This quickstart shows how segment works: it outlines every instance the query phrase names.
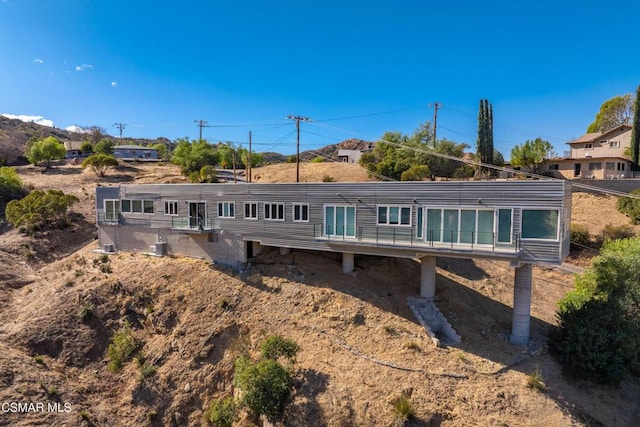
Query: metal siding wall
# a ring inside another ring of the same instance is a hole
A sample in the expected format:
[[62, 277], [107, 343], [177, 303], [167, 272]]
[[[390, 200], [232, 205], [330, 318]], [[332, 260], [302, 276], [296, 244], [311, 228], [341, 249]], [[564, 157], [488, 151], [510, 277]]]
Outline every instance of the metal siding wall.
[[[490, 208], [514, 208], [513, 233], [519, 233], [521, 228], [521, 208], [536, 207], [570, 209], [570, 189], [564, 181], [543, 180], [539, 181], [480, 181], [412, 182], [324, 183], [232, 184], [174, 184], [124, 185], [120, 187], [120, 198], [155, 199], [155, 215], [136, 215], [135, 218], [152, 218], [151, 227], [171, 227], [171, 217], [163, 214], [165, 200], [179, 200], [179, 212], [182, 217], [187, 214], [184, 201], [207, 201], [208, 215], [213, 216], [215, 226], [226, 232], [263, 244], [322, 250], [333, 250], [327, 242], [314, 240], [314, 225], [319, 226], [324, 222], [324, 205], [347, 205], [356, 207], [356, 230], [364, 226], [371, 235], [377, 225], [376, 205], [412, 205], [413, 228], [416, 224], [415, 215], [417, 206], [483, 207]], [[564, 242], [523, 242], [520, 261], [538, 263], [559, 263], [568, 239], [568, 233]], [[264, 221], [264, 203], [285, 203], [285, 221]], [[309, 223], [293, 222], [292, 203], [309, 203]], [[217, 218], [217, 205], [218, 201], [235, 202], [235, 219]], [[258, 220], [244, 219], [244, 201], [258, 203]], [[379, 230], [396, 229], [404, 233], [407, 227], [383, 227]], [[232, 250], [236, 257], [242, 257], [237, 248]], [[205, 250], [213, 259], [215, 253]]]
[[104, 208], [104, 199], [119, 199], [119, 187], [96, 187], [96, 209], [102, 211]]

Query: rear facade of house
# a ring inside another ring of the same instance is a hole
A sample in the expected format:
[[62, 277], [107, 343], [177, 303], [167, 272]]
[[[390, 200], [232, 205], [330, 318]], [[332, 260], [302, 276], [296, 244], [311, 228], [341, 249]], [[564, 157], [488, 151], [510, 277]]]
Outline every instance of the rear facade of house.
[[558, 265], [568, 256], [571, 203], [571, 189], [568, 183], [558, 180], [534, 181], [372, 182], [361, 183], [195, 184], [126, 185], [96, 188], [96, 204], [100, 246], [107, 252], [123, 250], [192, 256], [239, 268], [259, 252], [264, 246], [337, 252], [342, 253], [345, 273], [353, 269], [354, 255], [363, 254], [419, 259], [421, 263], [421, 295], [430, 299], [435, 294], [435, 260], [437, 256], [507, 260], [516, 270], [515, 288], [521, 282], [528, 288], [527, 317], [530, 303], [531, 264]]

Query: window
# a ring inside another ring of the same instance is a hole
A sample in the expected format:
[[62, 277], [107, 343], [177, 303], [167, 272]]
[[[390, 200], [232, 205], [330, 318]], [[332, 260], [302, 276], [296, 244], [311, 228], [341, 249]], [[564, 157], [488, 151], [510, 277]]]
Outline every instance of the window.
[[235, 203], [233, 202], [218, 202], [218, 217], [223, 218], [235, 218]]
[[377, 223], [380, 225], [402, 225], [411, 226], [411, 207], [391, 206], [378, 206], [378, 219]]
[[354, 206], [336, 205], [332, 205], [330, 206], [325, 206], [325, 235], [332, 236], [355, 237], [355, 230], [356, 212]]
[[619, 148], [620, 146], [620, 141], [609, 141], [609, 144], [610, 148]]
[[512, 217], [512, 209], [498, 209], [498, 243], [511, 243]]
[[593, 148], [593, 144], [591, 143], [586, 143], [585, 145], [585, 149], [591, 149]]
[[590, 171], [597, 170], [601, 170], [602, 168], [602, 163], [600, 162], [590, 162], [589, 165], [589, 169]]
[[625, 163], [619, 163], [621, 162], [617, 163], [617, 170], [620, 171], [625, 171]]
[[165, 210], [164, 211], [165, 215], [170, 215], [174, 216], [178, 215], [178, 201], [165, 201], [164, 206]]
[[605, 165], [606, 170], [615, 170], [615, 162], [606, 162]]
[[416, 218], [417, 222], [416, 233], [416, 237], [420, 239], [423, 237], [423, 210], [422, 206], [417, 208], [417, 213]]
[[155, 213], [154, 202], [153, 200], [136, 200], [126, 199], [122, 201], [122, 205], [121, 212], [132, 213], [138, 213], [153, 214]]
[[104, 200], [105, 222], [118, 222], [119, 218], [119, 200]]
[[[500, 243], [512, 243], [512, 209], [453, 209], [430, 208], [426, 209], [426, 230], [422, 230], [422, 220], [421, 208], [418, 208], [418, 237], [422, 239], [423, 233], [426, 240], [436, 242], [458, 243], [491, 245], [495, 242]], [[497, 224], [497, 240], [495, 239], [496, 233], [496, 222]]]
[[559, 210], [546, 210], [522, 209], [522, 231], [521, 235], [523, 239], [558, 240]]
[[258, 218], [258, 204], [254, 202], [245, 202], [244, 207], [244, 213], [245, 219], [252, 219], [257, 220]]
[[284, 221], [284, 203], [264, 203], [264, 216], [265, 220], [273, 220]]
[[559, 170], [559, 164], [557, 163], [553, 163], [549, 165], [549, 170]]
[[309, 205], [307, 204], [293, 204], [293, 221], [296, 222], [308, 222], [309, 220]]

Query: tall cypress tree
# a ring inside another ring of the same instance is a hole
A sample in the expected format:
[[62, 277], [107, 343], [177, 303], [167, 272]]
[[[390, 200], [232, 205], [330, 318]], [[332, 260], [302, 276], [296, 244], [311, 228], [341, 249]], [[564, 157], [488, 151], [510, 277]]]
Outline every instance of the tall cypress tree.
[[632, 127], [631, 142], [631, 153], [634, 170], [639, 170], [640, 150], [640, 85], [639, 85], [636, 92], [636, 97], [634, 107], [634, 115]]
[[[493, 164], [493, 116], [492, 105], [489, 104], [487, 99], [480, 100], [478, 122], [477, 155], [481, 163]], [[482, 171], [485, 169], [481, 167], [480, 170]]]

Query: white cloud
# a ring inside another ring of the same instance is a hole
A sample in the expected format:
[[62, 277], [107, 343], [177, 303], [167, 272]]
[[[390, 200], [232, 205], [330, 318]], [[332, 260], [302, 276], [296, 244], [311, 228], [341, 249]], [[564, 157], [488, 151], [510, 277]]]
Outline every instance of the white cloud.
[[40, 58], [35, 58], [33, 62], [38, 64], [42, 64], [45, 62]]
[[65, 130], [72, 132], [79, 133], [91, 133], [91, 129], [87, 129], [77, 125], [73, 125], [65, 128]]
[[50, 127], [54, 127], [53, 121], [43, 118], [45, 117], [39, 116], [20, 115], [6, 114], [6, 113], [1, 115], [10, 119], [16, 119], [20, 120], [24, 122], [32, 122], [41, 125]]
[[75, 66], [75, 70], [78, 71], [84, 71], [92, 69], [94, 69], [93, 65], [89, 64], [83, 64]]
[[114, 81], [112, 81], [111, 84], [111, 86], [115, 88], [116, 87], [118, 86], [118, 83]]

